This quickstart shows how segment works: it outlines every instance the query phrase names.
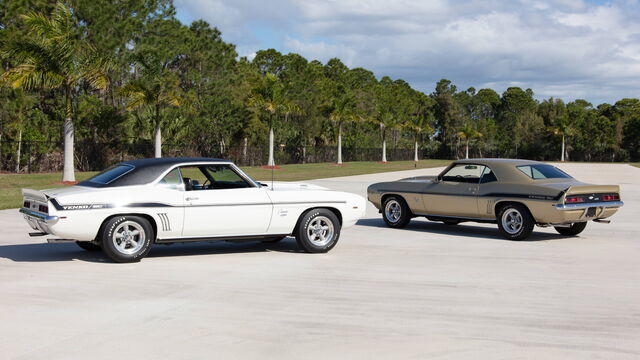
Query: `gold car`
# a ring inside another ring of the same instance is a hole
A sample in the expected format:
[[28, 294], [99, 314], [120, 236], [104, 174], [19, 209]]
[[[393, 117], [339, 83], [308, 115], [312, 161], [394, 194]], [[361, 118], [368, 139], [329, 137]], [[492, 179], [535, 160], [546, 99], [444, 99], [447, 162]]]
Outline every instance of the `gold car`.
[[466, 221], [496, 223], [506, 239], [521, 240], [527, 238], [533, 230], [534, 225], [545, 227], [553, 225], [560, 234], [571, 236], [579, 234], [590, 220], [603, 223], [623, 205], [618, 185], [593, 185], [580, 182], [554, 166], [536, 161], [505, 159], [470, 159], [455, 161], [437, 176], [424, 176], [373, 184], [368, 187], [368, 198], [380, 211], [384, 220], [389, 227], [400, 228], [406, 226], [413, 217], [423, 216], [432, 221], [440, 221], [453, 226]]

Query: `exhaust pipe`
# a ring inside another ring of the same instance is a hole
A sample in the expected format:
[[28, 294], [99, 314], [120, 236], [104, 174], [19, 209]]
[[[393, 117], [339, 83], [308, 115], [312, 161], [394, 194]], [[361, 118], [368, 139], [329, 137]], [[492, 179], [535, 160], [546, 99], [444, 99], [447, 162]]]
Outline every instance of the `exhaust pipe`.
[[610, 220], [602, 219], [594, 219], [593, 221], [595, 222], [608, 224], [612, 222]]
[[46, 240], [48, 241], [46, 242], [51, 243], [69, 243], [74, 242], [77, 240], [69, 239], [62, 239], [54, 238], [50, 238]]

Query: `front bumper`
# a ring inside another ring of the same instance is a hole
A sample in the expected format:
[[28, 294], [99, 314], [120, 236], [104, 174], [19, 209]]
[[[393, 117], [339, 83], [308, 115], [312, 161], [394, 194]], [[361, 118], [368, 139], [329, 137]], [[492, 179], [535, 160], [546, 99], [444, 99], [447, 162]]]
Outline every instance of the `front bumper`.
[[51, 234], [50, 226], [54, 225], [58, 222], [59, 218], [58, 216], [52, 216], [42, 213], [25, 208], [22, 208], [18, 211], [23, 214], [25, 219], [32, 229]]

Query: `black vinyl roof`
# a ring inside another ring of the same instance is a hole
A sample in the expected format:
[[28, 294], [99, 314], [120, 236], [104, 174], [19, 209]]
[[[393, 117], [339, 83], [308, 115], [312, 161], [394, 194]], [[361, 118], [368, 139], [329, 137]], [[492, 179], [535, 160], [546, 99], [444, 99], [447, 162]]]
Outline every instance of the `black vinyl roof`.
[[186, 157], [178, 157], [174, 158], [148, 158], [125, 161], [117, 164], [115, 166], [127, 165], [134, 168], [123, 175], [106, 184], [93, 182], [89, 179], [78, 184], [79, 186], [100, 187], [114, 187], [146, 184], [158, 178], [163, 173], [170, 168], [180, 164], [197, 163], [217, 163], [222, 162], [231, 163], [231, 161], [222, 159], [214, 158]]

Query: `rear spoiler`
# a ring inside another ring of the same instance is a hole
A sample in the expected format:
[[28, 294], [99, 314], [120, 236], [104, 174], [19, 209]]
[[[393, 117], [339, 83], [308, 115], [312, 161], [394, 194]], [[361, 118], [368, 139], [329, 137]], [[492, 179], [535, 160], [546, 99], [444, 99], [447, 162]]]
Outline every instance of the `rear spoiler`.
[[565, 196], [568, 195], [593, 194], [594, 193], [615, 193], [619, 194], [620, 190], [619, 185], [579, 185], [577, 186], [572, 186], [565, 190]]
[[23, 188], [22, 191], [23, 198], [28, 198], [34, 200], [40, 201], [46, 203], [48, 202], [49, 197], [41, 191], [37, 190]]

